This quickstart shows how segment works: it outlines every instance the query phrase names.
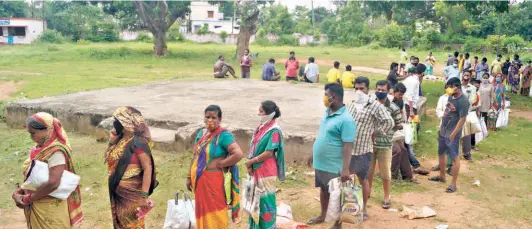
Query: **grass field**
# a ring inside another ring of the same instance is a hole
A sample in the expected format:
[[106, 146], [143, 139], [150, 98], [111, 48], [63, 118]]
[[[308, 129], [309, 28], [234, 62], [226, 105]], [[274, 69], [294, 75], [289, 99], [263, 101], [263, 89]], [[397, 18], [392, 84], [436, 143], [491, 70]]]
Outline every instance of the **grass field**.
[[[100, 88], [130, 85], [163, 80], [194, 79], [198, 80], [211, 78], [213, 65], [218, 55], [223, 54], [229, 59], [234, 55], [234, 46], [182, 44], [169, 44], [170, 54], [166, 57], [154, 57], [151, 53], [152, 44], [136, 43], [119, 43], [115, 44], [61, 45], [38, 45], [10, 47], [3, 46], [0, 50], [0, 55], [7, 58], [0, 59], [0, 85], [7, 82], [19, 82], [4, 102], [19, 98], [36, 98]], [[391, 190], [395, 208], [412, 201], [401, 197], [412, 195], [416, 197], [427, 196], [434, 199], [431, 203], [437, 206], [442, 197], [451, 201], [466, 203], [471, 219], [465, 216], [456, 209], [442, 210], [436, 218], [395, 225], [399, 228], [427, 228], [442, 223], [458, 225], [463, 228], [532, 228], [532, 182], [530, 175], [532, 168], [532, 142], [528, 140], [532, 134], [532, 121], [514, 117], [510, 120], [510, 127], [490, 134], [489, 139], [479, 144], [480, 151], [473, 152], [474, 163], [467, 163], [459, 181], [459, 194], [443, 196], [444, 184], [430, 184], [424, 177], [419, 177], [422, 183], [418, 185], [402, 182], [394, 182]], [[96, 143], [92, 137], [69, 133], [74, 150], [74, 160], [82, 178], [82, 188], [86, 221], [82, 228], [110, 228], [110, 217], [106, 179], [106, 166], [103, 162], [104, 144]], [[398, 61], [399, 50], [373, 50], [365, 48], [321, 47], [251, 47], [252, 53], [260, 53], [252, 70], [252, 78], [260, 78], [262, 64], [269, 58], [284, 59], [292, 49], [300, 61], [305, 63], [308, 56], [315, 56], [320, 67], [321, 80], [325, 83], [325, 76], [333, 61], [337, 60], [346, 65], [387, 69], [391, 61]], [[20, 166], [32, 144], [25, 130], [14, 130], [1, 123], [0, 128], [0, 195], [0, 213], [13, 211], [11, 193], [22, 178]], [[177, 155], [165, 152], [155, 152], [159, 180], [163, 181], [153, 197], [158, 205], [148, 218], [149, 228], [161, 228], [164, 221], [167, 200], [171, 198], [177, 190], [184, 189], [184, 179], [191, 153], [184, 153]], [[300, 166], [293, 166], [289, 168], [288, 180], [280, 184], [279, 198], [292, 204], [295, 220], [304, 221], [318, 212], [318, 204], [314, 199], [316, 191], [312, 189], [313, 177], [305, 175], [310, 169]], [[426, 81], [422, 87], [427, 100], [428, 115], [424, 117], [419, 142], [415, 147], [417, 156], [425, 167], [433, 165], [436, 159], [436, 131], [439, 121], [431, 112], [443, 90], [443, 83]], [[370, 214], [382, 217], [379, 207], [382, 196], [380, 179], [376, 180], [371, 200]], [[532, 111], [532, 99], [512, 95], [512, 109], [527, 112]], [[0, 228], [11, 228], [12, 223], [23, 221], [20, 214], [11, 215], [0, 222]], [[385, 79], [382, 75], [359, 72], [355, 74], [369, 76], [373, 83], [378, 79]], [[369, 223], [375, 228], [388, 227], [387, 221]], [[446, 60], [446, 52], [435, 52], [437, 60]], [[483, 183], [479, 188], [470, 185], [476, 178]], [[424, 58], [427, 51], [410, 53]], [[285, 69], [279, 60], [275, 68]], [[486, 221], [480, 227], [475, 220]], [[239, 65], [233, 60], [232, 65]], [[456, 222], [460, 219], [466, 222]]]

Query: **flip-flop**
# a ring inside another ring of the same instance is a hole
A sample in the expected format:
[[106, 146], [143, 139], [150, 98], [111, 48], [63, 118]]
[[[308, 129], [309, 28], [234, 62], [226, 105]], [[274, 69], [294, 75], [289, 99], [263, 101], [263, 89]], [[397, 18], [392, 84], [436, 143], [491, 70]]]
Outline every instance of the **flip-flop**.
[[446, 190], [447, 193], [453, 193], [457, 191], [457, 187], [454, 185], [450, 185]]
[[308, 225], [312, 225], [319, 224], [325, 222], [325, 218], [321, 219], [320, 220], [320, 216], [316, 217], [315, 217], [308, 220], [307, 223]]
[[429, 178], [430, 181], [439, 182], [445, 183], [446, 181], [447, 180], [443, 179], [439, 176], [434, 176]]
[[367, 221], [369, 218], [369, 217], [368, 213], [364, 213], [362, 214], [363, 216], [363, 221]]
[[386, 201], [383, 201], [382, 204], [382, 208], [384, 209], [388, 209], [390, 208], [392, 204], [390, 200]]

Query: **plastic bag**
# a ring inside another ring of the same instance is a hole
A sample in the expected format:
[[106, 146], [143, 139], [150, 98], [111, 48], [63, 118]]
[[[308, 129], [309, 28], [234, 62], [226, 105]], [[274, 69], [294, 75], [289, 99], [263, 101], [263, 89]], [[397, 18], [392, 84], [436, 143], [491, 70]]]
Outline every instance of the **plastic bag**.
[[414, 130], [410, 124], [403, 124], [403, 127], [405, 139], [405, 143], [409, 145], [412, 145], [414, 142]]
[[325, 222], [337, 221], [340, 218], [341, 202], [342, 184], [340, 178], [337, 178], [330, 180], [328, 184], [329, 188], [330, 198], [329, 197], [329, 202], [326, 214]]
[[277, 208], [276, 223], [276, 228], [279, 229], [299, 229], [308, 228], [307, 224], [300, 223], [293, 221], [292, 211], [291, 207], [287, 204], [281, 202]]
[[232, 202], [231, 190], [232, 180], [232, 176], [231, 172], [224, 172], [224, 188], [226, 200], [226, 204], [230, 205]]
[[403, 210], [400, 214], [401, 217], [406, 217], [411, 220], [413, 219], [420, 218], [424, 218], [431, 217], [436, 215], [436, 211], [426, 206], [421, 207], [409, 206], [403, 206]]
[[480, 121], [481, 132], [475, 134], [475, 143], [478, 143], [484, 140], [488, 136], [488, 132], [486, 124], [484, 120], [486, 119], [483, 116], [482, 118], [481, 116]]
[[[49, 168], [47, 163], [37, 160], [32, 160], [31, 170], [30, 168], [29, 174], [25, 182], [20, 187], [25, 190], [35, 191], [44, 183], [49, 181]], [[48, 195], [59, 199], [66, 200], [74, 190], [79, 186], [80, 176], [77, 175], [68, 171], [64, 170], [61, 179], [59, 187]]]
[[478, 118], [478, 115], [477, 117], [476, 112], [469, 112], [466, 118], [466, 124], [469, 124], [470, 132], [469, 134], [474, 134], [482, 132], [480, 121]]
[[405, 135], [404, 130], [400, 129], [402, 130], [398, 130], [394, 132], [392, 139], [392, 141], [403, 140], [405, 139]]
[[344, 183], [342, 188], [341, 199], [342, 203], [340, 221], [344, 223], [355, 224], [360, 225], [363, 220], [362, 212], [363, 208], [363, 199], [362, 188], [360, 185], [354, 186], [354, 179]]
[[499, 112], [496, 124], [496, 127], [499, 128], [506, 127], [508, 124], [508, 119], [509, 111], [508, 109], [504, 109]]
[[260, 190], [256, 185], [254, 178], [250, 176], [247, 181], [245, 181], [243, 185], [242, 200], [241, 199], [242, 207], [243, 211], [249, 215], [256, 222], [260, 221], [259, 220], [260, 208], [259, 209], [261, 191]]
[[[195, 208], [195, 204], [188, 194], [186, 194], [183, 190], [176, 193], [176, 199], [168, 200], [165, 221], [163, 228], [166, 229], [187, 229], [192, 228], [190, 229], [196, 228]], [[181, 201], [178, 196], [179, 192], [183, 193], [183, 198]]]

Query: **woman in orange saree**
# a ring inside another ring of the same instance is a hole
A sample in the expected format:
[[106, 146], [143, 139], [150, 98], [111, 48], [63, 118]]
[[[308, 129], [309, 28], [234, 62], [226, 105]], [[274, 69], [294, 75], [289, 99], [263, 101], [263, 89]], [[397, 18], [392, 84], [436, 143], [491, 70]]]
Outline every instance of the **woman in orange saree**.
[[[237, 164], [242, 157], [243, 153], [239, 146], [230, 132], [219, 126], [222, 119], [222, 110], [216, 105], [211, 105], [205, 109], [205, 121], [206, 129], [200, 130], [196, 138], [195, 144], [193, 148], [194, 152], [194, 156], [191, 162], [190, 171], [187, 177], [187, 187], [190, 191], [194, 190], [195, 196], [195, 205], [196, 229], [217, 229], [228, 228], [228, 220], [227, 209], [229, 204], [231, 206], [233, 223], [237, 219], [240, 206], [239, 185], [239, 176]], [[231, 170], [231, 187], [225, 187], [224, 182], [224, 170]], [[225, 197], [230, 195], [230, 201]], [[230, 194], [225, 191], [229, 190]]]
[[106, 163], [108, 164], [109, 190], [113, 222], [114, 229], [141, 229], [145, 228], [144, 217], [153, 207], [153, 201], [149, 198], [158, 183], [155, 178], [155, 166], [151, 151], [153, 144], [151, 139], [149, 130], [140, 112], [134, 108], [130, 107], [121, 107], [116, 110], [113, 115], [115, 119], [113, 124], [114, 128], [109, 141], [109, 145], [106, 155]]
[[28, 118], [26, 125], [32, 139], [37, 145], [31, 150], [29, 158], [24, 162], [23, 167], [24, 175], [26, 179], [31, 169], [32, 160], [37, 160], [47, 163], [49, 168], [49, 180], [35, 190], [25, 189], [24, 185], [12, 194], [17, 206], [24, 209], [27, 224], [29, 229], [66, 229], [81, 223], [83, 215], [81, 209], [81, 199], [79, 185], [75, 190], [66, 200], [57, 199], [48, 195], [59, 187], [63, 171], [75, 172], [71, 156], [71, 149], [67, 134], [63, 129], [59, 120], [55, 119], [51, 114], [40, 112]]

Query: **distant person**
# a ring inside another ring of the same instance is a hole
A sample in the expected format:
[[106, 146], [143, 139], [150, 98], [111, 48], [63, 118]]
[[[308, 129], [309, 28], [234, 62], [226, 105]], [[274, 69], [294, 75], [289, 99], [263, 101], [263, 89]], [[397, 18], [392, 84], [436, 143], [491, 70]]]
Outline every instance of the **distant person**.
[[[492, 106], [493, 112], [494, 110], [497, 114], [500, 112], [505, 109], [505, 95], [507, 90], [502, 80], [503, 77], [502, 74], [497, 74], [495, 77], [495, 81], [493, 95]], [[496, 118], [490, 118], [488, 113], [488, 129], [493, 130], [497, 130], [496, 126], [497, 116], [494, 117]]]
[[333, 68], [330, 69], [327, 75], [328, 84], [329, 83], [340, 83], [341, 81], [341, 75], [339, 70], [340, 64], [340, 62], [336, 61], [333, 64]]
[[[509, 71], [508, 71], [511, 64], [510, 59], [511, 58], [507, 57], [505, 63], [504, 61], [502, 70], [503, 78], [503, 83], [504, 81], [507, 85], [509, 83], [508, 80], [508, 75]], [[493, 77], [497, 75], [492, 75]]]
[[355, 76], [351, 71], [352, 69], [351, 65], [347, 65], [346, 67], [346, 71], [342, 74], [341, 81], [342, 85], [344, 89], [350, 88], [350, 89], [354, 88]]
[[[478, 108], [477, 103], [478, 105], [477, 89], [471, 81], [471, 72], [467, 71], [463, 73], [461, 85], [461, 90], [463, 95], [467, 98], [469, 106], [468, 107], [468, 112], [476, 112]], [[472, 149], [471, 139], [473, 134], [471, 128], [471, 124], [469, 120], [466, 120], [462, 133], [461, 137], [462, 153], [465, 160], [472, 161], [471, 151]]]
[[401, 75], [405, 73], [405, 67], [408, 61], [408, 55], [405, 49], [406, 48], [403, 48], [400, 56], [399, 63], [399, 74], [401, 74]]
[[440, 175], [429, 178], [429, 180], [446, 183], [446, 177], [445, 169], [446, 163], [446, 153], [452, 158], [452, 178], [451, 185], [446, 190], [447, 193], [453, 193], [457, 191], [457, 180], [460, 167], [459, 148], [459, 144], [463, 126], [465, 122], [469, 107], [469, 103], [466, 97], [462, 94], [461, 87], [462, 86], [459, 78], [452, 78], [445, 83], [450, 86], [446, 90], [447, 95], [449, 95], [449, 99], [445, 110], [438, 136], [438, 150], [440, 171]]
[[489, 65], [487, 63], [487, 58], [485, 57], [483, 57], [481, 63], [478, 64], [475, 70], [476, 74], [477, 74], [477, 78], [480, 78], [485, 73], [489, 71]]
[[390, 66], [390, 70], [388, 75], [387, 78], [388, 81], [391, 87], [394, 87], [398, 82], [399, 72], [399, 66], [397, 63], [393, 62]]
[[459, 69], [462, 73], [463, 70], [463, 66], [465, 61], [464, 55], [463, 54], [459, 54], [459, 59], [458, 57], [459, 63]]
[[467, 53], [466, 52], [465, 57], [463, 69], [462, 73], [463, 72], [467, 71], [471, 71], [473, 70], [472, 68], [472, 64], [470, 59], [470, 55], [471, 54]]
[[522, 77], [523, 81], [521, 91], [521, 95], [524, 96], [530, 96], [530, 90], [532, 78], [532, 69], [531, 65], [532, 61], [530, 60], [528, 60], [527, 64], [522, 73]]
[[491, 75], [496, 75], [500, 73], [502, 73], [503, 62], [501, 61], [502, 57], [502, 56], [500, 53], [495, 60], [494, 59], [491, 65]]
[[410, 59], [409, 63], [406, 64], [405, 69], [406, 73], [405, 76], [406, 76], [412, 73], [414, 68], [415, 68], [415, 58], [416, 58], [415, 56], [411, 56]]
[[434, 65], [435, 67], [436, 60], [432, 53], [433, 52], [429, 52], [429, 55], [426, 57], [425, 62], [426, 67], [426, 71], [425, 75], [429, 76], [432, 75], [433, 75]]
[[222, 55], [220, 55], [217, 62], [214, 65], [214, 78], [228, 78], [227, 73], [231, 74], [234, 78], [237, 78], [234, 70], [231, 65], [225, 62], [225, 57]]
[[455, 51], [453, 55], [451, 55], [453, 56], [449, 55], [449, 58], [447, 62], [447, 66], [449, 66], [453, 64], [454, 62], [454, 60], [458, 60], [459, 52]]
[[510, 92], [514, 94], [517, 94], [519, 89], [520, 83], [520, 69], [521, 65], [519, 61], [518, 62], [518, 57], [517, 55], [517, 60], [512, 61], [512, 65], [510, 65], [508, 79], [511, 88]]
[[319, 83], [319, 68], [317, 64], [315, 64], [315, 58], [313, 57], [309, 57], [308, 62], [309, 63], [305, 66], [304, 77], [304, 81], [308, 83]]
[[443, 70], [443, 74], [445, 78], [447, 81], [452, 78], [459, 78], [460, 76], [460, 72], [458, 66], [458, 61], [456, 58], [454, 61], [453, 59], [453, 64], [444, 68]]
[[249, 49], [245, 49], [244, 51], [244, 55], [242, 57], [240, 61], [241, 71], [241, 77], [245, 79], [247, 78], [248, 80], [250, 77], [250, 70], [253, 64], [252, 59], [249, 55]]
[[480, 86], [479, 90], [480, 100], [480, 106], [479, 110], [482, 118], [483, 118], [487, 128], [488, 120], [488, 113], [489, 111], [492, 107], [494, 87], [492, 83], [490, 81], [490, 75], [486, 72], [482, 77]]
[[280, 73], [275, 70], [275, 65], [274, 67], [275, 61], [273, 58], [270, 58], [268, 62], [264, 64], [262, 71], [262, 80], [267, 81], [276, 81], [280, 80]]
[[476, 73], [476, 68], [479, 62], [478, 60], [478, 56], [475, 56], [474, 59], [472, 66], [472, 69], [471, 69], [475, 75], [475, 78], [478, 79], [482, 77], [483, 76], [477, 76]]
[[[314, 143], [312, 152], [308, 159], [308, 165], [313, 167], [315, 171], [315, 187], [319, 188], [320, 192], [320, 204], [321, 208], [320, 215], [312, 218], [308, 220], [307, 224], [312, 225], [324, 223], [328, 207], [330, 195], [329, 190], [329, 181], [339, 177], [343, 183], [349, 179], [351, 158], [357, 127], [352, 117], [344, 104], [344, 91], [341, 85], [337, 83], [330, 83], [325, 86], [325, 91], [323, 101], [326, 108], [323, 118], [321, 118], [319, 129]], [[335, 227], [340, 227], [339, 222], [335, 222]]]
[[295, 52], [291, 50], [289, 59], [285, 62], [286, 77], [286, 81], [297, 81], [298, 77], [299, 62], [295, 57]]
[[[401, 179], [417, 183], [413, 176], [413, 171], [411, 165], [409, 152], [405, 146], [404, 137], [398, 139], [393, 141], [392, 149], [392, 153], [391, 174], [393, 179]], [[403, 97], [406, 92], [406, 88], [403, 83], [397, 83], [393, 90], [393, 98], [392, 102], [400, 109], [401, 113], [401, 119], [404, 120], [399, 123], [402, 124], [406, 118], [403, 111], [404, 106]], [[413, 159], [419, 164], [417, 160], [414, 155]], [[394, 121], [395, 125], [398, 123]]]

